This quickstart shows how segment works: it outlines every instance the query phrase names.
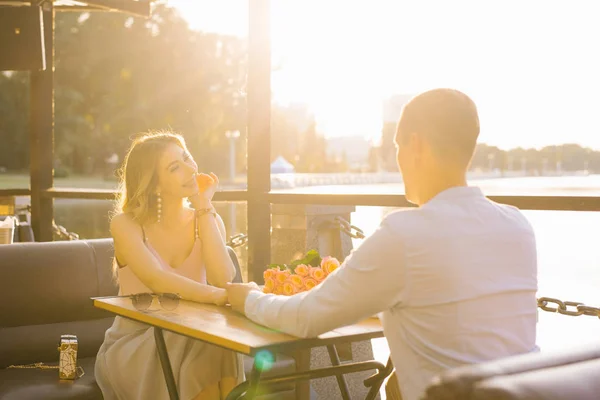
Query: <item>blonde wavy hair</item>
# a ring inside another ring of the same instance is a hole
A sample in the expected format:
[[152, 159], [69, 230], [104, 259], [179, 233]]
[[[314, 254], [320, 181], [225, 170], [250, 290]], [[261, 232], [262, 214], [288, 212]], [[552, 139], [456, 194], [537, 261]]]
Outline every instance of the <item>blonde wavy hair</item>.
[[142, 225], [156, 220], [157, 202], [156, 190], [158, 183], [157, 166], [161, 155], [169, 145], [174, 144], [187, 151], [186, 145], [182, 136], [168, 131], [142, 133], [134, 139], [125, 157], [119, 172], [119, 190], [113, 215], [125, 213], [131, 216], [133, 220]]

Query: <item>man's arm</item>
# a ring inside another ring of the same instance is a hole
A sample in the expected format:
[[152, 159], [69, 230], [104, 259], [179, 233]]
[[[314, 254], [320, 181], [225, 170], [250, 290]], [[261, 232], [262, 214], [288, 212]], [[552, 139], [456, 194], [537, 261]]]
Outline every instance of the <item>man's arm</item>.
[[397, 236], [393, 235], [387, 218], [374, 234], [368, 237], [346, 260], [340, 267], [325, 279], [323, 283], [311, 290], [288, 297], [262, 293], [258, 291], [251, 292], [246, 299], [245, 310], [246, 316], [255, 322], [289, 334], [301, 337], [313, 337], [336, 328], [354, 323], [385, 310], [402, 301], [404, 289], [404, 249]]

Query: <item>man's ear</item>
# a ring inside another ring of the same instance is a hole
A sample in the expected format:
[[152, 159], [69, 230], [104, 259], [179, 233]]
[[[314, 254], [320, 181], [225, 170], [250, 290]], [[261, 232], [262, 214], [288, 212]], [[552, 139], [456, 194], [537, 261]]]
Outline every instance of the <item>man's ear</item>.
[[407, 135], [406, 140], [411, 150], [412, 156], [416, 167], [418, 167], [421, 162], [423, 158], [423, 153], [426, 146], [421, 135], [416, 132], [412, 132]]

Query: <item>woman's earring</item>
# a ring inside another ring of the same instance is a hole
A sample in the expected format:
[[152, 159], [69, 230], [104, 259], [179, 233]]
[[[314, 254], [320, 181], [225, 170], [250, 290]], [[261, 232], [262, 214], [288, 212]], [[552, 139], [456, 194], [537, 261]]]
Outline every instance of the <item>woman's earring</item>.
[[162, 204], [162, 200], [159, 193], [156, 194], [157, 198], [156, 200], [157, 204], [157, 222], [159, 223], [161, 222]]

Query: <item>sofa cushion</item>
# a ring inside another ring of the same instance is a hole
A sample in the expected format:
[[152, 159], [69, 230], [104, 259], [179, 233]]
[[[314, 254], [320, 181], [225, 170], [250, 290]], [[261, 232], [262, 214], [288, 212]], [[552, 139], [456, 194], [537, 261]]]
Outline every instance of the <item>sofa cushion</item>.
[[425, 400], [457, 400], [468, 399], [476, 383], [495, 376], [518, 374], [524, 372], [580, 362], [600, 358], [600, 343], [593, 345], [577, 346], [569, 349], [531, 353], [504, 358], [497, 360], [455, 368], [447, 371], [435, 378], [427, 389]]
[[596, 359], [582, 362], [535, 370], [518, 374], [493, 377], [480, 382], [475, 386], [470, 399], [475, 400], [593, 400], [599, 399], [600, 387], [600, 359]]
[[92, 357], [96, 355], [104, 339], [105, 331], [113, 324], [114, 316], [103, 319], [40, 325], [30, 325], [18, 327], [0, 328], [0, 368], [4, 368], [11, 364], [28, 364], [38, 362], [53, 362], [58, 360], [59, 354], [57, 348], [62, 334], [75, 334], [78, 339], [78, 358]]
[[94, 369], [95, 357], [90, 357], [77, 360], [79, 365], [83, 367], [85, 374], [80, 378], [73, 381], [60, 381], [58, 378], [58, 370], [22, 369], [0, 369], [0, 400], [37, 400], [41, 399], [48, 400], [66, 400], [70, 399], [87, 400], [102, 400], [103, 398], [100, 390], [96, 383], [94, 376]]
[[0, 254], [0, 291], [3, 300], [0, 304], [0, 327], [48, 324], [78, 320], [94, 319], [108, 317], [107, 313], [94, 307], [89, 297], [115, 295], [118, 291], [117, 285], [111, 276], [112, 239], [39, 243], [16, 243], [9, 246], [2, 246]]

